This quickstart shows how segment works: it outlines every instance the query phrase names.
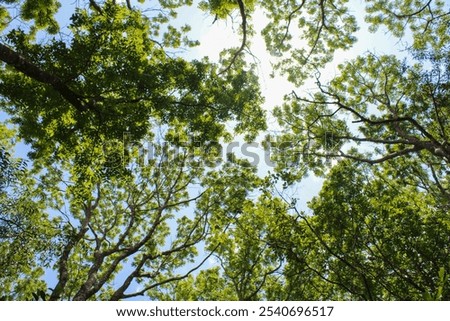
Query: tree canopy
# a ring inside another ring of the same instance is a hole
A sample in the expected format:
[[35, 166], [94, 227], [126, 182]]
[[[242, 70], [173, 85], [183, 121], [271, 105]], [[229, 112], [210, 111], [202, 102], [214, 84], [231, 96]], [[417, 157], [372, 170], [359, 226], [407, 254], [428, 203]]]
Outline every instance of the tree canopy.
[[[352, 1], [177, 0], [144, 1], [84, 0], [71, 4], [54, 0], [9, 0], [0, 2], [0, 113], [0, 297], [4, 300], [123, 300], [137, 297], [159, 300], [450, 300], [450, 192], [449, 188], [450, 120], [450, 6], [442, 1], [366, 1], [364, 10], [354, 11]], [[178, 53], [200, 45], [192, 34], [189, 18], [183, 15], [185, 8], [196, 8], [213, 23], [229, 20], [240, 41], [238, 47], [224, 47], [218, 61]], [[286, 78], [295, 88], [276, 106], [263, 107], [266, 94], [260, 86], [256, 52], [251, 52], [252, 39], [261, 36], [272, 59], [273, 76]], [[336, 55], [355, 46], [359, 28], [383, 32], [398, 41], [394, 55], [369, 51], [339, 64], [336, 76], [322, 76]], [[274, 165], [267, 173], [238, 153], [224, 154], [221, 145], [237, 139], [248, 142], [261, 139]], [[296, 189], [312, 175], [323, 181], [320, 192], [304, 207], [297, 201], [305, 191]], [[266, 134], [268, 116], [277, 119], [279, 134]], [[252, 21], [257, 15], [265, 15], [266, 25], [259, 31]], [[22, 158], [15, 155], [25, 145], [29, 153]], [[313, 79], [315, 88], [303, 85]]]

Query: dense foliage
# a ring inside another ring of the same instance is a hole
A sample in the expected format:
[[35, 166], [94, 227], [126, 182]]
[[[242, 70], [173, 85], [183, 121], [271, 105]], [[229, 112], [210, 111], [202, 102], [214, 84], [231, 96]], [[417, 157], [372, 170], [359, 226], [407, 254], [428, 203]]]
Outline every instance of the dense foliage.
[[[3, 300], [121, 300], [135, 297], [163, 300], [450, 300], [450, 192], [449, 188], [450, 136], [450, 7], [443, 1], [366, 1], [365, 11], [354, 12], [351, 2], [344, 0], [261, 1], [255, 0], [173, 0], [147, 1], [85, 0], [70, 4], [54, 0], [9, 0], [0, 2], [0, 109], [3, 121], [0, 125], [0, 295]], [[254, 164], [231, 153], [224, 156], [220, 144], [237, 138], [248, 141], [265, 136], [266, 118], [251, 41], [260, 32], [273, 59], [273, 73], [287, 78], [297, 89], [286, 94], [283, 102], [269, 111], [279, 121], [280, 135], [266, 135], [264, 142], [275, 168], [265, 175]], [[176, 54], [178, 50], [197, 46], [188, 19], [181, 14], [188, 7], [195, 7], [214, 21], [231, 20], [241, 42], [237, 48], [223, 48], [219, 61]], [[357, 42], [356, 31], [364, 26], [375, 32], [380, 29], [404, 45], [395, 56], [371, 51], [339, 65], [339, 73], [330, 80], [320, 74], [337, 53], [349, 49]], [[298, 205], [298, 195], [288, 195], [313, 174], [324, 181], [320, 193], [303, 208]], [[252, 18], [263, 13], [267, 16], [265, 28], [256, 31]], [[307, 91], [303, 84], [314, 78], [317, 89]], [[14, 152], [29, 149], [28, 157], [17, 157]]]

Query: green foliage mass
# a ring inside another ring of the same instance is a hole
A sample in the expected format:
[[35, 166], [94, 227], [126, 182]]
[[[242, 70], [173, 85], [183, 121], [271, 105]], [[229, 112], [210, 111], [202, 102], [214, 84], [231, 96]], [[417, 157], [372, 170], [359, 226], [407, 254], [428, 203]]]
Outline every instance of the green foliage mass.
[[[0, 4], [0, 113], [0, 298], [4, 300], [123, 300], [134, 298], [157, 300], [450, 300], [449, 191], [450, 134], [449, 7], [444, 1], [367, 1], [365, 12], [353, 11], [352, 1], [310, 1], [204, 0], [194, 4], [192, 0], [128, 1], [78, 1], [70, 5], [51, 0], [7, 0]], [[195, 6], [212, 20], [229, 20], [242, 44], [237, 48], [224, 48], [217, 63], [207, 57], [192, 59], [178, 53], [199, 44], [190, 35], [189, 20], [181, 14], [186, 6]], [[278, 106], [265, 107], [254, 57], [248, 53], [256, 31], [252, 19], [263, 13], [268, 21], [260, 32], [272, 57], [273, 71], [286, 77], [297, 88]], [[338, 52], [351, 49], [363, 20], [372, 32], [382, 29], [405, 46], [400, 56], [369, 52], [343, 62], [332, 80], [322, 80], [320, 73]], [[267, 108], [278, 121], [280, 135], [266, 135], [264, 144], [275, 166], [265, 177], [254, 164], [233, 154], [224, 155], [220, 144], [241, 137], [251, 142], [265, 130]], [[303, 182], [310, 174], [323, 181], [321, 191], [303, 208], [297, 200], [304, 198]], [[21, 159], [15, 155], [22, 143], [27, 144], [28, 156]], [[316, 89], [308, 92], [302, 85], [315, 76]]]

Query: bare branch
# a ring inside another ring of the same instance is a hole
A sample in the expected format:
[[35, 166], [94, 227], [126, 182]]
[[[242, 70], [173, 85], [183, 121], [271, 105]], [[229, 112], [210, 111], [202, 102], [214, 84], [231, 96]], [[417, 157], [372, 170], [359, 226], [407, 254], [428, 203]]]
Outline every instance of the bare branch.
[[120, 299], [125, 299], [143, 295], [148, 291], [152, 289], [163, 285], [171, 282], [178, 281], [184, 279], [197, 270], [214, 254], [217, 249], [221, 244], [219, 242], [214, 248], [201, 262], [187, 272], [185, 274], [176, 276], [163, 280], [163, 281], [152, 284], [144, 288], [143, 290], [129, 294], [123, 294]]

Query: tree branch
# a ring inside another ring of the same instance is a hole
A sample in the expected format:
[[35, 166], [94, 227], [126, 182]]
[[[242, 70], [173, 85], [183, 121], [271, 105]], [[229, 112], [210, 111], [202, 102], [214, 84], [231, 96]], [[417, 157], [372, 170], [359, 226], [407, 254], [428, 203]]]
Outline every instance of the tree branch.
[[18, 71], [31, 78], [37, 81], [51, 86], [55, 90], [67, 101], [79, 111], [85, 112], [95, 107], [84, 101], [83, 96], [75, 92], [65, 84], [65, 82], [60, 78], [46, 71], [41, 69], [21, 55], [0, 42], [0, 60], [13, 67]]
[[401, 14], [395, 13], [395, 12], [388, 9], [385, 9], [387, 12], [395, 16], [396, 18], [401, 19], [410, 18], [414, 16], [419, 14], [425, 10], [425, 9], [430, 7], [432, 0], [429, 0], [423, 7], [412, 13], [406, 14]]
[[103, 11], [99, 5], [97, 4], [95, 0], [89, 0], [90, 5], [100, 14], [103, 14]]
[[295, 14], [302, 9], [306, 1], [307, 0], [302, 0], [302, 3], [295, 9], [291, 12], [290, 13], [287, 19], [287, 23], [285, 27], [286, 30], [284, 35], [280, 42], [280, 45], [284, 45], [283, 44], [287, 37], [289, 33], [289, 31], [290, 25]]
[[121, 298], [121, 299], [125, 299], [143, 295], [148, 291], [156, 287], [164, 285], [164, 284], [172, 282], [181, 280], [187, 277], [192, 273], [199, 269], [214, 253], [221, 244], [219, 242], [214, 248], [199, 264], [195, 266], [187, 272], [185, 274], [176, 276], [163, 280], [163, 281], [152, 284], [146, 287], [142, 290], [141, 291], [129, 294], [123, 294]]
[[133, 10], [130, 0], [126, 0], [127, 7], [129, 10]]
[[75, 246], [77, 245], [84, 236], [88, 230], [88, 226], [91, 219], [92, 212], [86, 212], [86, 215], [82, 222], [78, 232], [76, 235], [70, 236], [68, 243], [64, 247], [58, 263], [58, 280], [57, 284], [51, 294], [49, 300], [54, 301], [59, 300], [69, 279], [68, 263], [70, 254]]
[[227, 72], [234, 64], [237, 58], [242, 52], [245, 48], [247, 40], [247, 16], [245, 10], [245, 6], [242, 0], [236, 0], [238, 3], [242, 20], [242, 23], [241, 23], [243, 35], [241, 45], [239, 49], [235, 52], [228, 66], [223, 70], [219, 72], [219, 75]]

